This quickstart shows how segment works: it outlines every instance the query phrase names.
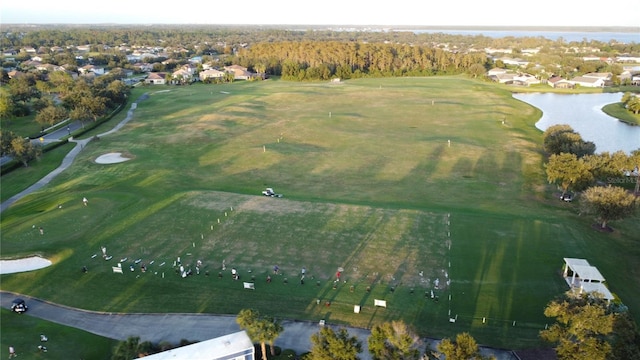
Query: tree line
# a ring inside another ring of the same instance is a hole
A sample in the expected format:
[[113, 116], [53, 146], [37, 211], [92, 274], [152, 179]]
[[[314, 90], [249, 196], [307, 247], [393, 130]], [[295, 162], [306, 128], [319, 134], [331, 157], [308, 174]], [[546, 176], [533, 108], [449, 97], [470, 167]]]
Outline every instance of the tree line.
[[[559, 360], [640, 360], [640, 332], [624, 306], [613, 306], [597, 295], [577, 295], [566, 294], [549, 302], [544, 311], [545, 316], [557, 320], [554, 324], [540, 331], [539, 335], [544, 342], [553, 346]], [[375, 360], [436, 360], [444, 356], [448, 360], [492, 360], [496, 357], [482, 355], [475, 339], [467, 332], [459, 333], [453, 338], [441, 339], [434, 350], [420, 338], [413, 329], [402, 321], [392, 321], [374, 325], [367, 340], [370, 356]], [[306, 360], [358, 360], [362, 351], [362, 341], [351, 335], [345, 327], [324, 326], [310, 337], [312, 345], [310, 351], [295, 358]], [[284, 330], [280, 322], [272, 317], [264, 315], [253, 309], [242, 309], [235, 319], [241, 329], [245, 330], [252, 341], [260, 346], [261, 360], [275, 359], [278, 355], [274, 343]], [[138, 337], [132, 337], [119, 343], [114, 350], [111, 360], [126, 360], [145, 356], [171, 349], [167, 344], [155, 345], [149, 342], [140, 342]], [[189, 345], [190, 341], [182, 340], [180, 346]]]
[[238, 64], [254, 69], [258, 72], [282, 76], [285, 80], [326, 80], [336, 77], [344, 79], [363, 77], [404, 76], [426, 76], [470, 72], [476, 75], [483, 75], [493, 62], [483, 53], [458, 53], [428, 46], [382, 43], [340, 42], [336, 41], [316, 42], [309, 41], [299, 42], [280, 42], [257, 43], [250, 47], [239, 51], [236, 57]]
[[[546, 129], [543, 135], [543, 143], [544, 149], [549, 155], [548, 161], [545, 165], [548, 181], [559, 185], [562, 190], [561, 199], [565, 199], [565, 195], [569, 191], [582, 192], [581, 207], [583, 213], [596, 215], [601, 229], [608, 230], [608, 222], [616, 220], [620, 220], [632, 215], [637, 209], [640, 202], [637, 198], [640, 194], [640, 148], [628, 155], [622, 151], [612, 153], [606, 152], [595, 154], [595, 144], [586, 141], [568, 125], [562, 124], [552, 126]], [[633, 190], [629, 189], [633, 183]]]
[[[326, 77], [326, 68], [316, 69], [316, 63], [326, 57], [331, 57], [335, 43], [383, 46], [382, 51], [373, 47], [358, 62], [342, 59], [340, 55], [329, 63], [329, 70], [340, 65], [350, 64], [352, 73], [359, 70], [355, 76], [390, 74], [423, 75], [461, 72], [456, 63], [458, 56], [463, 63], [462, 67], [474, 74], [481, 72], [476, 59], [472, 60], [473, 70], [464, 65], [464, 54], [474, 58], [483, 54], [485, 48], [504, 49], [513, 57], [522, 57], [524, 49], [538, 48], [540, 52], [527, 54], [530, 65], [524, 70], [537, 76], [554, 74], [569, 78], [585, 73], [609, 71], [613, 73], [615, 84], [624, 68], [619, 64], [610, 64], [605, 61], [586, 61], [581, 57], [591, 54], [596, 48], [600, 57], [614, 57], [621, 54], [640, 55], [640, 43], [603, 42], [594, 40], [566, 41], [562, 38], [552, 40], [541, 37], [515, 37], [493, 38], [482, 35], [459, 35], [440, 32], [392, 31], [373, 31], [365, 29], [350, 29], [338, 30], [311, 28], [285, 28], [273, 26], [160, 25], [150, 27], [137, 25], [119, 26], [62, 26], [45, 25], [25, 27], [16, 24], [4, 26], [1, 32], [3, 49], [33, 47], [41, 55], [50, 55], [56, 64], [75, 64], [72, 49], [79, 45], [90, 45], [90, 53], [96, 63], [131, 68], [123, 54], [137, 48], [163, 48], [170, 59], [185, 60], [194, 56], [205, 56], [228, 62], [241, 63], [260, 72], [261, 66], [268, 74], [315, 79]], [[328, 48], [318, 55], [316, 46], [302, 59], [293, 59], [293, 65], [282, 71], [284, 50], [294, 56], [309, 47], [305, 43], [325, 44]], [[275, 58], [281, 59], [279, 65], [272, 64], [272, 59], [261, 50], [252, 50], [258, 45], [276, 50]], [[418, 54], [411, 55], [398, 47], [419, 48]], [[282, 49], [292, 44], [304, 44], [293, 52]], [[29, 53], [18, 53], [15, 57], [18, 62], [29, 58]], [[433, 65], [427, 63], [417, 55], [424, 51]], [[453, 53], [431, 55], [425, 49]], [[401, 54], [392, 61], [390, 51]], [[337, 71], [336, 76], [345, 77], [349, 74]], [[64, 51], [52, 51], [53, 46], [61, 47]]]
[[[458, 334], [454, 339], [445, 338], [437, 345], [437, 349], [431, 349], [429, 345], [425, 345], [412, 328], [401, 321], [391, 321], [373, 326], [368, 341], [369, 352], [374, 360], [436, 360], [440, 358], [440, 354], [445, 355], [447, 360], [491, 360], [496, 358], [482, 356], [477, 343], [473, 337], [467, 333]], [[312, 334], [310, 339], [312, 344], [310, 351], [295, 358], [307, 360], [358, 360], [362, 351], [362, 342], [357, 337], [350, 335], [347, 329], [343, 327], [334, 328], [328, 325], [320, 328], [319, 332]], [[279, 321], [254, 309], [242, 309], [235, 319], [241, 329], [245, 330], [252, 341], [260, 346], [261, 360], [272, 359], [278, 355], [274, 343], [284, 330]], [[119, 343], [114, 350], [111, 360], [126, 360], [145, 356], [171, 349], [165, 344], [155, 345], [149, 342], [140, 342], [138, 337], [131, 337]], [[180, 346], [188, 345], [190, 341], [182, 340]]]
[[[84, 127], [84, 121], [96, 121], [125, 102], [130, 90], [120, 79], [124, 76], [116, 71], [89, 81], [83, 78], [75, 80], [67, 72], [53, 72], [45, 78], [33, 73], [27, 73], [9, 80], [7, 86], [0, 89], [0, 116], [3, 120], [11, 118], [15, 119], [35, 113], [35, 120], [43, 129], [67, 119], [71, 121], [81, 121]], [[3, 129], [0, 132], [0, 146], [1, 154], [10, 156], [27, 167], [28, 162], [38, 157], [41, 152], [41, 147], [37, 146], [28, 138]], [[31, 134], [30, 137], [37, 137], [42, 134]]]

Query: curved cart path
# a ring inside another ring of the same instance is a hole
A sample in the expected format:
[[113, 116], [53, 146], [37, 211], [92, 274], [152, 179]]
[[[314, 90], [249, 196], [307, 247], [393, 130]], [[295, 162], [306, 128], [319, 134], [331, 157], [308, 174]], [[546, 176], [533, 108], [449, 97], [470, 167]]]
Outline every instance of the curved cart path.
[[[0, 204], [0, 213], [9, 208], [12, 204], [46, 185], [54, 178], [69, 167], [83, 148], [93, 139], [93, 137], [81, 140], [70, 139], [69, 141], [77, 144], [64, 158], [60, 166], [26, 189], [8, 199]], [[117, 131], [132, 119], [134, 111], [137, 107], [137, 103], [148, 98], [148, 94], [146, 92], [136, 100], [136, 102], [132, 103], [130, 109], [127, 114], [126, 118], [119, 123], [112, 129], [96, 136], [100, 137], [111, 134]], [[64, 131], [60, 133], [62, 136], [66, 135]]]

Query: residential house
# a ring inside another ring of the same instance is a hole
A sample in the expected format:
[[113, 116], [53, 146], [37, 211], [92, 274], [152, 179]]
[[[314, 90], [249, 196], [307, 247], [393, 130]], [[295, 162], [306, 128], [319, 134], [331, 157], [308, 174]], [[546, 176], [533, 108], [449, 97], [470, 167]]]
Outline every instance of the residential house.
[[508, 48], [485, 48], [484, 50], [486, 54], [499, 54], [501, 53], [506, 54], [510, 54], [512, 53], [512, 49]]
[[575, 85], [586, 87], [604, 87], [605, 83], [605, 80], [601, 78], [594, 77], [578, 76], [570, 80], [571, 83]]
[[104, 75], [106, 70], [102, 67], [98, 67], [93, 65], [86, 65], [78, 69], [81, 74], [85, 74], [90, 72], [95, 74], [96, 75]]
[[76, 47], [76, 50], [80, 52], [89, 52], [91, 49], [91, 45], [80, 45]]
[[512, 84], [514, 79], [516, 75], [515, 73], [500, 73], [502, 74], [498, 74], [490, 76], [490, 78], [494, 81], [504, 84]]
[[192, 73], [191, 73], [187, 70], [183, 68], [180, 68], [172, 73], [172, 83], [177, 84], [186, 84], [195, 81], [195, 79]]
[[491, 77], [492, 76], [500, 74], [504, 74], [507, 73], [507, 69], [499, 68], [492, 68], [487, 72], [487, 76]]
[[151, 360], [241, 360], [255, 360], [255, 349], [253, 343], [245, 331], [240, 331], [231, 334], [172, 349], [155, 354], [149, 355], [138, 359]]
[[539, 48], [532, 48], [522, 49], [521, 52], [523, 55], [524, 56], [532, 56], [538, 54], [541, 49], [541, 48], [537, 47]]
[[229, 66], [224, 66], [225, 71], [234, 75], [234, 79], [239, 80], [249, 80], [253, 79], [257, 77], [257, 74], [249, 72], [246, 68], [239, 65], [233, 65]]
[[199, 73], [199, 77], [200, 81], [204, 81], [207, 79], [216, 79], [223, 78], [226, 73], [222, 71], [220, 71], [216, 69], [209, 69], [207, 70], [202, 71]]
[[555, 88], [574, 88], [575, 86], [573, 83], [559, 76], [553, 76], [547, 80], [547, 84], [552, 87]]
[[599, 61], [602, 59], [599, 56], [591, 55], [587, 56], [582, 57], [583, 61]]
[[147, 84], [158, 85], [162, 85], [166, 84], [166, 75], [168, 74], [161, 72], [151, 72], [147, 77], [144, 82]]
[[617, 63], [618, 62], [631, 63], [640, 63], [640, 57], [635, 56], [631, 56], [627, 54], [628, 55], [621, 55], [616, 58]]
[[153, 71], [153, 65], [149, 63], [135, 63], [133, 66], [141, 72], [149, 72]]
[[189, 74], [193, 76], [196, 72], [197, 71], [197, 67], [196, 65], [191, 63], [188, 63], [181, 66], [180, 69], [185, 71], [189, 73]]
[[531, 74], [523, 73], [515, 76], [514, 76], [512, 84], [515, 85], [525, 86], [529, 86], [535, 84], [539, 84], [540, 82], [541, 81]]
[[574, 78], [570, 81], [574, 83], [574, 84], [586, 87], [599, 87], [610, 86], [612, 83], [613, 74], [609, 72], [605, 73], [588, 73], [578, 77]]
[[522, 59], [516, 58], [503, 57], [498, 59], [504, 63], [505, 64], [510, 65], [514, 65], [520, 67], [526, 67], [529, 63], [529, 62]]
[[613, 74], [610, 72], [606, 72], [604, 73], [587, 73], [582, 76], [589, 77], [601, 78], [608, 82], [609, 81], [611, 81], [613, 77]]

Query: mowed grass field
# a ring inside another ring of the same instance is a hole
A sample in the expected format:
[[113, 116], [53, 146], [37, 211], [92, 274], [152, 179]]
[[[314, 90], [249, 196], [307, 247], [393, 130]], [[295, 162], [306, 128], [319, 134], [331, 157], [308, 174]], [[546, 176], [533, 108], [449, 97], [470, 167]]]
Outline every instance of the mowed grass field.
[[[148, 91], [149, 98], [138, 103], [133, 120], [118, 132], [91, 142], [68, 169], [42, 190], [19, 201], [2, 214], [2, 258], [15, 258], [39, 254], [52, 260], [55, 265], [39, 271], [1, 276], [2, 288], [85, 309], [121, 312], [199, 312], [233, 314], [249, 306], [276, 317], [365, 326], [400, 318], [416, 327], [423, 337], [444, 337], [468, 330], [481, 344], [511, 348], [538, 347], [537, 333], [550, 321], [543, 316], [544, 305], [567, 289], [560, 275], [563, 257], [585, 258], [603, 273], [611, 288], [636, 315], [640, 305], [638, 216], [614, 224], [615, 234], [603, 234], [590, 230], [593, 219], [579, 215], [577, 204], [566, 204], [553, 197], [554, 187], [546, 184], [541, 147], [542, 135], [534, 126], [541, 112], [512, 98], [509, 92], [490, 84], [456, 77], [351, 80], [338, 84], [271, 81], [210, 86], [136, 88], [133, 99]], [[98, 156], [118, 151], [132, 160], [108, 165], [95, 163]], [[259, 195], [265, 187], [273, 187], [284, 198], [269, 198]], [[195, 274], [184, 278], [179, 274], [178, 256], [185, 271], [190, 269]], [[112, 267], [122, 260], [123, 274], [113, 274]], [[374, 299], [387, 301], [387, 308], [374, 307]], [[240, 273], [240, 281], [231, 280], [232, 267]], [[255, 282], [255, 290], [243, 289], [243, 282]], [[104, 246], [111, 260], [104, 260], [100, 248]], [[342, 268], [340, 282], [335, 282], [337, 269]], [[273, 274], [273, 265], [279, 265], [280, 274]], [[303, 266], [306, 271], [303, 285], [300, 280]], [[354, 305], [361, 305], [361, 313], [354, 313]]]

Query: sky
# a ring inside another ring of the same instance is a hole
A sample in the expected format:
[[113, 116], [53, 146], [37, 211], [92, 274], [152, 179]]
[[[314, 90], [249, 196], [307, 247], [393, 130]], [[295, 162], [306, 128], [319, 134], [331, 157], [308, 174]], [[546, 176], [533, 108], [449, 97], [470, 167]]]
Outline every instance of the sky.
[[225, 2], [213, 0], [169, 1], [114, 0], [89, 2], [74, 0], [8, 0], [0, 4], [0, 24], [96, 24], [103, 23], [126, 24], [222, 24], [277, 25], [319, 25], [442, 26], [618, 26], [639, 28], [640, 10], [637, 0], [612, 0], [605, 3], [595, 3], [582, 0], [540, 0], [529, 2], [489, 2], [474, 0], [441, 1], [437, 0], [394, 0], [390, 1], [338, 0], [305, 1], [297, 0], [246, 0], [238, 2]]

